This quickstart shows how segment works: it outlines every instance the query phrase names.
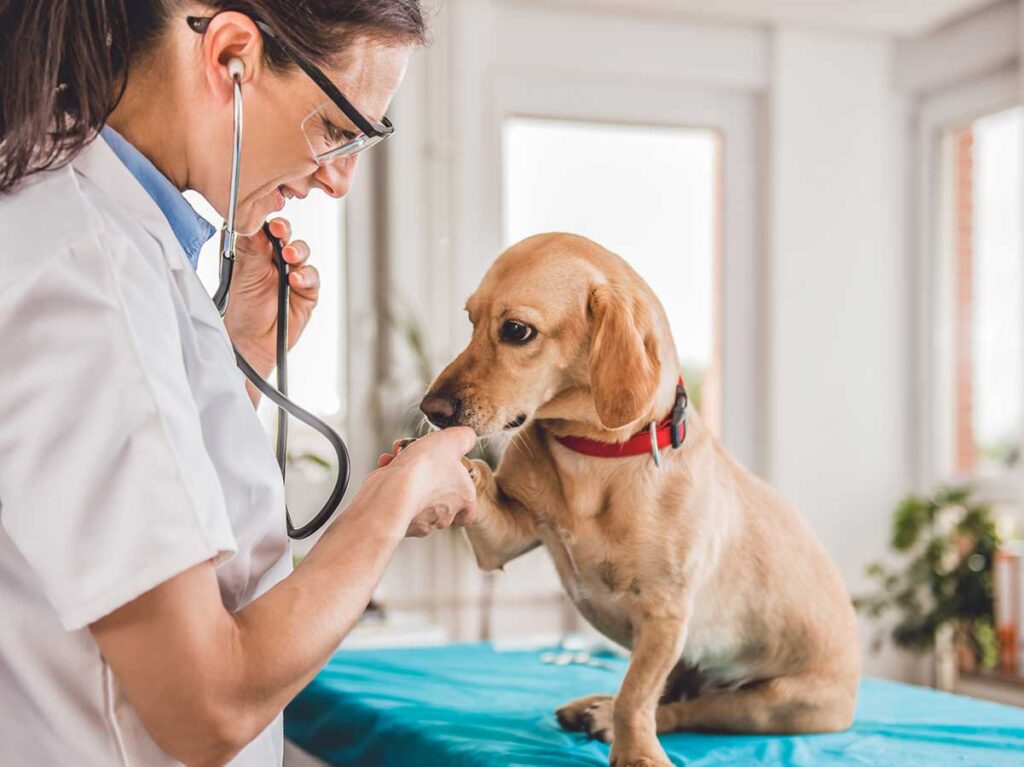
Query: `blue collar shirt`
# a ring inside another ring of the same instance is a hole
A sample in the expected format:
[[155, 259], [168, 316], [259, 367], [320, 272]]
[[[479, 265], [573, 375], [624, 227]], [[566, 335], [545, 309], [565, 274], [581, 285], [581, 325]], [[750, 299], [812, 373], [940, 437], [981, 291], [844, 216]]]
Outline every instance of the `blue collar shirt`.
[[197, 268], [201, 248], [216, 232], [215, 228], [194, 210], [182, 193], [142, 153], [111, 127], [105, 125], [100, 134], [111, 149], [146, 191], [164, 215], [193, 268]]

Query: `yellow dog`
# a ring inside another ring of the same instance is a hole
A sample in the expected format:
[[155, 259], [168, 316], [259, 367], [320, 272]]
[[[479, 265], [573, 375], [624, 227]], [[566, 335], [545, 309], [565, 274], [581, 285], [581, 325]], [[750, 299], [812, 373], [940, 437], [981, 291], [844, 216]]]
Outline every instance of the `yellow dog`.
[[[620, 258], [586, 238], [561, 233], [533, 236], [501, 254], [465, 306], [475, 330], [467, 347], [438, 377], [420, 406], [435, 426], [466, 425], [482, 436], [515, 432], [495, 474], [481, 461], [472, 462], [479, 499], [476, 518], [466, 530], [480, 567], [492, 570], [543, 543], [576, 607], [596, 629], [632, 651], [629, 667], [617, 696], [596, 695], [569, 703], [556, 713], [561, 726], [612, 742], [612, 766], [670, 765], [655, 734], [683, 728], [749, 733], [810, 733], [842, 730], [851, 725], [861, 663], [854, 611], [838, 572], [804, 521], [776, 492], [737, 463], [690, 411], [675, 449], [665, 437], [666, 417], [681, 409], [680, 367], [664, 311], [648, 285]], [[621, 457], [607, 458], [600, 450], [622, 444]], [[661, 443], [659, 469], [650, 450], [651, 438]]]

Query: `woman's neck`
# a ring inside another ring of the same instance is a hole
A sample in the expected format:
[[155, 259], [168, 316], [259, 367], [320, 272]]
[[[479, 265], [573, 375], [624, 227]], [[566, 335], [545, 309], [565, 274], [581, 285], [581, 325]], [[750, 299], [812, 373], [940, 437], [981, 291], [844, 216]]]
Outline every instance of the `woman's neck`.
[[141, 153], [179, 189], [185, 190], [188, 177], [186, 130], [182, 116], [182, 106], [179, 93], [177, 72], [182, 71], [170, 45], [161, 45], [153, 53], [131, 67], [124, 94], [107, 120], [107, 125], [117, 131]]

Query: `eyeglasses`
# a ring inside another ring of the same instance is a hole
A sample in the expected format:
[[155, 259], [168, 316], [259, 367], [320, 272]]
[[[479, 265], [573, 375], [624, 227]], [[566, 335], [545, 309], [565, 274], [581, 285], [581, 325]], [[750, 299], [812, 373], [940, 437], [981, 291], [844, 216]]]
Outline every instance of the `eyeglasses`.
[[[321, 164], [338, 157], [352, 156], [381, 142], [394, 133], [394, 127], [387, 117], [375, 121], [363, 115], [342, 93], [320, 69], [288, 46], [263, 21], [253, 20], [262, 33], [275, 41], [292, 61], [310, 77], [329, 98], [302, 121], [301, 128], [316, 163]], [[188, 16], [186, 20], [191, 29], [200, 34], [204, 34], [213, 18]]]

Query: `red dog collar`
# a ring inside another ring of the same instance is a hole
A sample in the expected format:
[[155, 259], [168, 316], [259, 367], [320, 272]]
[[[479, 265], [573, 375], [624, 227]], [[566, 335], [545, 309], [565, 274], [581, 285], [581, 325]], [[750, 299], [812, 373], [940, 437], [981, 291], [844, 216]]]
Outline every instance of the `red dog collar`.
[[579, 436], [556, 436], [555, 439], [564, 446], [578, 453], [594, 457], [612, 458], [651, 454], [660, 467], [660, 457], [659, 450], [670, 445], [674, 448], [680, 447], [685, 440], [688, 398], [683, 380], [681, 376], [677, 385], [675, 402], [669, 415], [656, 425], [652, 421], [649, 426], [622, 443], [610, 443]]

